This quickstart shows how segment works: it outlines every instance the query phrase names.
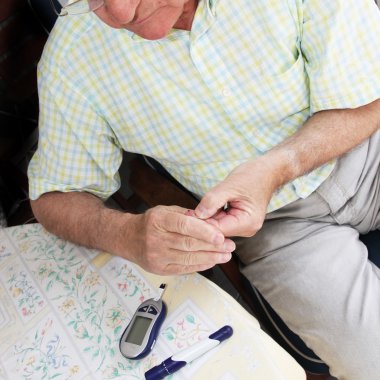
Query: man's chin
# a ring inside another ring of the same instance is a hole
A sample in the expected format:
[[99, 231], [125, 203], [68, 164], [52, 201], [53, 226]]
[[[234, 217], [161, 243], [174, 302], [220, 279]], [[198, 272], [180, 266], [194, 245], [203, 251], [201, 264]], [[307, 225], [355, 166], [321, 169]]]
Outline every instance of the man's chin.
[[163, 38], [167, 36], [171, 30], [173, 28], [171, 27], [165, 27], [161, 25], [159, 27], [155, 28], [150, 28], [146, 30], [144, 29], [146, 28], [128, 28], [128, 29], [142, 38], [148, 40], [158, 40]]

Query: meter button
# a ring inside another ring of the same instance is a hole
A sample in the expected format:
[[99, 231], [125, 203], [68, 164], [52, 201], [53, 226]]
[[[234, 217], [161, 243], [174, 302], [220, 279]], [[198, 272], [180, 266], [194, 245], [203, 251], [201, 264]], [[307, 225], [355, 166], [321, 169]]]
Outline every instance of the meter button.
[[158, 311], [155, 307], [151, 306], [150, 307], [148, 311], [148, 313], [155, 315], [159, 314], [158, 313]]
[[142, 308], [138, 309], [138, 312], [147, 312], [148, 311], [148, 307], [150, 306], [143, 306], [145, 307], [140, 307]]

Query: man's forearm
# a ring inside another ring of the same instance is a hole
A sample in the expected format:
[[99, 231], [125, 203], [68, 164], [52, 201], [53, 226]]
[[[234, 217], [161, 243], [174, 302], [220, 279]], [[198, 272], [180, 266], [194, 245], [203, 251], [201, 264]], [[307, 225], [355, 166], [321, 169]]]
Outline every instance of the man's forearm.
[[129, 214], [106, 208], [100, 200], [94, 196], [87, 193], [74, 192], [66, 193], [53, 192], [42, 195], [38, 200], [31, 202], [36, 217], [47, 230], [65, 239], [75, 243], [102, 250], [118, 255], [133, 262], [148, 271], [163, 275], [169, 275], [187, 273], [206, 270], [217, 264], [227, 262], [231, 257], [231, 253], [235, 248], [235, 244], [230, 240], [225, 238], [219, 229], [208, 223], [187, 215], [188, 210], [177, 206], [159, 206], [152, 208], [141, 214]]
[[[85, 246], [105, 250], [115, 254], [125, 253], [124, 247], [121, 247], [121, 242], [125, 239], [120, 235], [128, 233], [127, 223], [129, 218], [133, 218], [133, 216], [105, 207], [102, 201], [89, 193], [77, 192], [62, 193], [57, 192], [43, 194], [38, 200], [31, 201], [33, 211], [38, 221], [49, 231], [60, 237]], [[130, 224], [129, 229], [133, 228]]]
[[354, 109], [334, 110], [322, 111], [313, 115], [298, 132], [271, 150], [261, 158], [263, 163], [277, 176], [275, 187], [279, 187], [284, 184], [344, 154], [360, 144], [368, 138], [380, 128], [380, 99], [365, 106]]

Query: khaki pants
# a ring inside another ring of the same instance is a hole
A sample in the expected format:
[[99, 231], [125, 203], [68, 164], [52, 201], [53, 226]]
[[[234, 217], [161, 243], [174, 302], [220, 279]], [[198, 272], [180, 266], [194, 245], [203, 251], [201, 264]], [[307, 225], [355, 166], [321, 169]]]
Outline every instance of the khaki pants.
[[244, 264], [242, 271], [261, 293], [292, 330], [297, 333], [314, 352], [330, 366], [331, 374], [342, 380], [380, 380], [380, 269], [369, 261], [366, 247], [358, 238], [359, 234], [380, 228], [380, 131], [366, 142], [339, 159], [334, 171], [318, 190], [306, 199], [297, 201], [281, 209], [268, 214], [263, 227], [253, 238], [238, 240], [238, 254]]

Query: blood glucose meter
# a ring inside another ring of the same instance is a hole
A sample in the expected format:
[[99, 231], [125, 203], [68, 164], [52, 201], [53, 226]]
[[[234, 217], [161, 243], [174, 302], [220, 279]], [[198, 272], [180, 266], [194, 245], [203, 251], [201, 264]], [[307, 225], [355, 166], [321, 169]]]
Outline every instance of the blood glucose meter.
[[165, 304], [162, 300], [162, 295], [166, 285], [161, 283], [159, 297], [146, 300], [138, 307], [130, 322], [122, 334], [119, 344], [120, 351], [123, 356], [129, 359], [137, 360], [142, 358], [149, 354], [155, 344], [161, 326], [165, 318], [167, 309]]

